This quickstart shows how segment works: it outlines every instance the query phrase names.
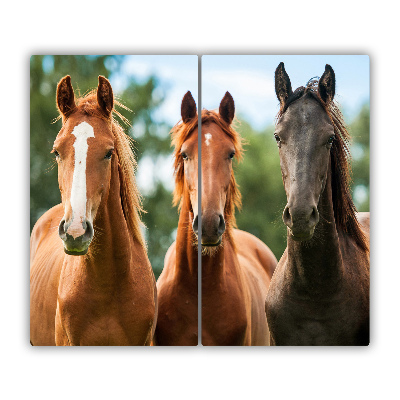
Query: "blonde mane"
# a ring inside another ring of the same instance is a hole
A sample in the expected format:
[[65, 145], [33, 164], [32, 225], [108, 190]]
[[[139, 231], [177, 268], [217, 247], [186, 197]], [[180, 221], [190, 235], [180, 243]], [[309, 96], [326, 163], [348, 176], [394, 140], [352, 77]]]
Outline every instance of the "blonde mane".
[[135, 174], [137, 167], [137, 163], [133, 151], [134, 142], [132, 138], [125, 134], [121, 126], [113, 119], [113, 126], [112, 130], [115, 138], [116, 150], [118, 156], [120, 173], [121, 201], [125, 217], [129, 228], [131, 232], [138, 240], [143, 247], [146, 247], [142, 232], [140, 228], [143, 226], [140, 215], [143, 211], [142, 204], [142, 198], [137, 187]]

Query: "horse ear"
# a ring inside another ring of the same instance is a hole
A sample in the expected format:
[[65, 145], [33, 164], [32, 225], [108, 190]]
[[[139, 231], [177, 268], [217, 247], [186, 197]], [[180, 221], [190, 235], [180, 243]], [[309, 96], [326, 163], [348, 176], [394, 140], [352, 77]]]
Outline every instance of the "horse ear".
[[68, 75], [61, 79], [57, 86], [56, 99], [57, 106], [59, 110], [64, 117], [66, 116], [76, 107], [75, 102], [74, 93], [71, 82], [71, 77]]
[[235, 108], [234, 101], [230, 93], [227, 91], [225, 95], [221, 101], [219, 109], [219, 113], [223, 120], [228, 123], [229, 126], [232, 122], [234, 117], [235, 112]]
[[113, 91], [110, 83], [104, 76], [99, 76], [98, 79], [99, 82], [97, 90], [97, 99], [98, 103], [104, 114], [108, 117], [110, 116], [112, 111], [114, 102]]
[[320, 95], [320, 96], [325, 103], [328, 104], [333, 100], [335, 93], [335, 74], [331, 66], [327, 64], [326, 63], [325, 70], [318, 83], [318, 91]]
[[196, 116], [197, 111], [196, 104], [194, 100], [190, 91], [188, 91], [184, 96], [182, 100], [181, 107], [181, 114], [183, 123], [186, 123]]
[[290, 80], [288, 75], [284, 68], [284, 64], [285, 63], [281, 62], [276, 69], [275, 74], [275, 90], [277, 97], [280, 102], [281, 108], [284, 106], [289, 96], [293, 93]]

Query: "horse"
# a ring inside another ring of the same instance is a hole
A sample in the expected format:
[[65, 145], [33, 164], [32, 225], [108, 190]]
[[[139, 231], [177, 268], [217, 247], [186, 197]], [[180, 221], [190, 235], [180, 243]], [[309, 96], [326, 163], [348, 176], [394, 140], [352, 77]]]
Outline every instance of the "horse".
[[283, 221], [287, 227], [287, 247], [278, 264], [267, 294], [265, 306], [273, 345], [369, 345], [369, 213], [357, 213], [350, 191], [349, 135], [337, 104], [334, 100], [336, 79], [332, 67], [327, 64], [321, 79], [311, 79], [306, 86], [292, 91], [290, 79], [281, 62], [275, 72], [275, 89], [280, 105], [274, 136], [278, 145], [283, 182], [287, 197], [287, 204], [283, 212]]
[[190, 92], [187, 92], [182, 100], [181, 109], [182, 122], [177, 124], [172, 131], [172, 142], [175, 148], [175, 179], [174, 204], [179, 206], [180, 213], [176, 240], [166, 254], [164, 268], [157, 282], [159, 301], [159, 317], [155, 335], [156, 343], [162, 345], [198, 345], [197, 328], [198, 236], [201, 228], [201, 291], [202, 345], [269, 345], [269, 333], [264, 308], [264, 301], [277, 261], [271, 250], [261, 241], [249, 233], [235, 229], [235, 207], [240, 207], [241, 199], [232, 168], [233, 158], [242, 159], [242, 139], [232, 126], [234, 115], [234, 101], [228, 91], [220, 103], [219, 112], [203, 110], [201, 114], [201, 216], [202, 222], [199, 228], [198, 197], [199, 193], [198, 170], [198, 118], [196, 104]]
[[155, 278], [146, 251], [146, 245], [141, 232], [141, 198], [137, 188], [134, 173], [136, 165], [129, 138], [115, 118], [115, 114], [123, 118], [114, 108], [114, 98], [111, 85], [105, 77], [99, 76], [97, 89], [80, 98], [75, 98], [70, 76], [64, 76], [57, 85], [56, 101], [62, 122], [62, 127], [57, 136], [52, 150], [58, 165], [58, 179], [62, 203], [55, 206], [42, 215], [33, 228], [30, 245], [30, 336], [32, 345], [150, 345], [155, 329], [157, 314], [157, 303]]

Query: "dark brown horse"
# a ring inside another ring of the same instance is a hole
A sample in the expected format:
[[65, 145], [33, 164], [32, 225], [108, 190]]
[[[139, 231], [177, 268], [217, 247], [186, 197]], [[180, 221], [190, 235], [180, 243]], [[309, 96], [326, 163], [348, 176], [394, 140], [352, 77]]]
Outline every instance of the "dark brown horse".
[[288, 201], [283, 213], [283, 219], [288, 228], [287, 247], [275, 271], [266, 299], [265, 307], [271, 334], [271, 344], [280, 345], [369, 345], [369, 213], [357, 213], [350, 194], [349, 136], [344, 124], [342, 115], [333, 100], [335, 92], [335, 77], [333, 69], [328, 65], [319, 81], [312, 81], [292, 92], [290, 80], [281, 62], [275, 73], [275, 88], [280, 104], [275, 136], [279, 149], [283, 181]]
[[[201, 191], [202, 297], [202, 345], [269, 345], [269, 334], [264, 309], [264, 300], [277, 260], [267, 246], [251, 234], [235, 229], [235, 206], [240, 206], [240, 194], [236, 184], [232, 166], [233, 158], [242, 156], [242, 139], [231, 126], [234, 116], [234, 102], [228, 91], [220, 103], [219, 112], [202, 110], [201, 157], [202, 179]], [[166, 257], [164, 270], [157, 283], [159, 291], [159, 319], [155, 336], [159, 344], [197, 344], [197, 337], [194, 333], [197, 327], [197, 264], [198, 204], [198, 117], [194, 100], [189, 91], [182, 100], [182, 124], [177, 125], [173, 132], [173, 142], [175, 146], [175, 166], [176, 178], [175, 201], [180, 203], [180, 217], [176, 242], [169, 251]]]
[[113, 117], [114, 109], [113, 91], [108, 80], [100, 76], [97, 90], [80, 99], [75, 99], [70, 77], [66, 76], [59, 83], [57, 89], [57, 103], [63, 123], [52, 149], [58, 164], [58, 177], [62, 203], [47, 211], [36, 223], [31, 236], [31, 320], [30, 327], [32, 345], [141, 345], [150, 344], [156, 324], [157, 306], [155, 279], [147, 256], [145, 244], [140, 229], [140, 197], [136, 185], [134, 172], [136, 165], [128, 138]]

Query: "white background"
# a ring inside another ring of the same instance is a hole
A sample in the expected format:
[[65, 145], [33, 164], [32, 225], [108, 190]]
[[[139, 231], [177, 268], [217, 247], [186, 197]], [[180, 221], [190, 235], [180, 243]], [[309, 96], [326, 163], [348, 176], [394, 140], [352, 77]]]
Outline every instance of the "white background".
[[[399, 331], [398, 290], [400, 264], [398, 258], [399, 141], [398, 116], [398, 12], [391, 8], [387, 0], [378, 4], [345, 1], [327, 2], [265, 2], [250, 0], [242, 2], [204, 0], [200, 2], [166, 1], [158, 3], [118, 2], [5, 2], [2, 7], [1, 41], [2, 45], [1, 70], [1, 209], [0, 347], [1, 378], [0, 393], [2, 398], [56, 399], [118, 399], [122, 398], [147, 399], [228, 399], [345, 399], [394, 398], [399, 395], [398, 384]], [[29, 55], [44, 54], [169, 54], [369, 54], [371, 63], [371, 203], [372, 208], [371, 345], [366, 348], [145, 348], [32, 348], [29, 343]]]

